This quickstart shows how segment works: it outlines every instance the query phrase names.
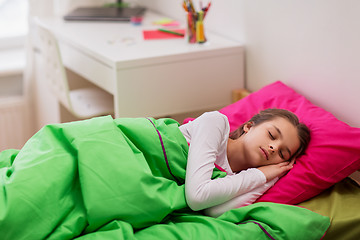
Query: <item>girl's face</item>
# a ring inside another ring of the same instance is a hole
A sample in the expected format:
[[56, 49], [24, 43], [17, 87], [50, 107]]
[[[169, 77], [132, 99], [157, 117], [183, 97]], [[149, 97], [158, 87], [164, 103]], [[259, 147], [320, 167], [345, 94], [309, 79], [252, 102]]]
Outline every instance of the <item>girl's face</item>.
[[278, 163], [290, 160], [291, 158], [300, 147], [300, 142], [296, 128], [287, 120], [280, 117], [278, 117], [254, 126], [250, 123], [244, 124], [244, 129], [245, 133], [235, 141], [242, 145], [238, 148], [233, 148], [243, 152], [238, 154], [249, 166], [256, 167]]

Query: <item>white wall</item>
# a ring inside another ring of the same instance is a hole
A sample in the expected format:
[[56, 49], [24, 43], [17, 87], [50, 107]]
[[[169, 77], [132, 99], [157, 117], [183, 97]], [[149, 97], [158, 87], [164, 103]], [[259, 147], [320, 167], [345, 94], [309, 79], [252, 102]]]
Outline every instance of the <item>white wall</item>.
[[[246, 76], [247, 88], [252, 91], [277, 80], [281, 80], [305, 96], [314, 103], [333, 113], [338, 118], [353, 126], [360, 127], [360, 22], [360, 1], [356, 0], [214, 0], [205, 23], [207, 28], [244, 43], [246, 48]], [[151, 7], [178, 18], [182, 15], [181, 0], [172, 1], [164, 0], [145, 1]]]
[[335, 116], [353, 126], [360, 127], [360, 43], [360, 1], [354, 0], [303, 0], [299, 1], [279, 0], [246, 0], [244, 6], [244, 20], [247, 56], [246, 60], [247, 68], [247, 85], [250, 90], [255, 90], [266, 84], [277, 80], [281, 80], [309, 98], [312, 102], [332, 112]]

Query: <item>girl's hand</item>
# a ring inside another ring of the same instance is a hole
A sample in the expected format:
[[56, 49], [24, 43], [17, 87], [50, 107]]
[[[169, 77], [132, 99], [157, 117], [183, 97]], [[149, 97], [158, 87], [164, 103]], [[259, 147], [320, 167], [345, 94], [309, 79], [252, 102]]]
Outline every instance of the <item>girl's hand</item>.
[[258, 169], [263, 172], [266, 177], [267, 181], [267, 182], [277, 177], [281, 178], [283, 176], [291, 169], [293, 168], [293, 163], [294, 165], [295, 160], [293, 160], [289, 162], [284, 162], [276, 164], [268, 165], [259, 167]]

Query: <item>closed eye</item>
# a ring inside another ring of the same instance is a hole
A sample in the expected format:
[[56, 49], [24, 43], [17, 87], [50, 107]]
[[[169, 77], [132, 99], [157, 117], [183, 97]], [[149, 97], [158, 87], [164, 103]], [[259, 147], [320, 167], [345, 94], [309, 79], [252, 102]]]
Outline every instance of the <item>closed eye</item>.
[[271, 139], [274, 140], [275, 140], [275, 138], [269, 130], [268, 133]]
[[279, 155], [281, 159], [285, 159], [283, 154], [282, 151], [279, 151]]

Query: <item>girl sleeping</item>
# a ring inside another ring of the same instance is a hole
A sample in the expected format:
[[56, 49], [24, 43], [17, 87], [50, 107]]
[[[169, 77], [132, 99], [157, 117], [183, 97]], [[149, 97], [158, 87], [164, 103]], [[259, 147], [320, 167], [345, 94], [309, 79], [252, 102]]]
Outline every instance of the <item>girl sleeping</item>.
[[[190, 208], [196, 211], [207, 208], [206, 213], [212, 216], [218, 216], [226, 211], [252, 203], [276, 182], [278, 178], [287, 173], [293, 166], [295, 159], [304, 152], [310, 140], [310, 133], [306, 125], [302, 124], [294, 114], [286, 110], [280, 109], [266, 109], [253, 117], [233, 132], [229, 133], [229, 124], [226, 116], [218, 112], [212, 112], [206, 113], [193, 121], [180, 126], [180, 130], [190, 144], [186, 171], [185, 190], [187, 202]], [[218, 165], [227, 172], [227, 177], [211, 180], [214, 164]]]

